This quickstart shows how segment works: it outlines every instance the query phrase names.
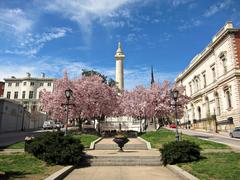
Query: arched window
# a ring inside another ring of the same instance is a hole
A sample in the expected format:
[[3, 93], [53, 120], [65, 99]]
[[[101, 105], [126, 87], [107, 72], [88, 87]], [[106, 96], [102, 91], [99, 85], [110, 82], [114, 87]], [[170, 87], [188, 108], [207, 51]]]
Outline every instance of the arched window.
[[222, 62], [223, 73], [224, 75], [227, 71], [227, 62], [226, 55], [226, 51], [222, 52], [221, 52], [219, 56], [219, 57]]
[[209, 117], [210, 115], [210, 106], [208, 97], [206, 95], [205, 100], [206, 103], [205, 104], [206, 113], [206, 117]]
[[220, 103], [219, 95], [216, 91], [215, 96], [215, 103], [217, 111], [216, 110], [216, 115], [220, 115], [221, 114]]
[[229, 90], [227, 90], [226, 93], [227, 100], [228, 106], [228, 108], [231, 108], [232, 106], [231, 98], [231, 94]]
[[198, 113], [198, 117], [200, 121], [201, 118], [201, 109], [199, 105], [197, 109]]

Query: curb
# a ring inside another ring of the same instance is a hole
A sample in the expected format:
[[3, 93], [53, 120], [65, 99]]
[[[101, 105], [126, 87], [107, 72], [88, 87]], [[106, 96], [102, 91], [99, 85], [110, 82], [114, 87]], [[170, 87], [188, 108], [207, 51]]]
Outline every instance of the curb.
[[102, 140], [102, 137], [99, 138], [95, 140], [96, 141], [91, 142], [89, 149], [91, 150], [95, 149], [95, 144], [101, 140]]
[[186, 171], [175, 165], [167, 165], [166, 167], [174, 173], [188, 180], [199, 180], [199, 179]]
[[151, 146], [150, 142], [149, 142], [144, 139], [140, 137], [137, 137], [137, 138], [146, 143], [148, 150], [152, 149]]
[[44, 179], [47, 180], [61, 180], [65, 178], [63, 177], [66, 177], [70, 172], [71, 174], [71, 172], [74, 168], [74, 166], [70, 165], [71, 166], [67, 166], [61, 169], [53, 174], [46, 178]]

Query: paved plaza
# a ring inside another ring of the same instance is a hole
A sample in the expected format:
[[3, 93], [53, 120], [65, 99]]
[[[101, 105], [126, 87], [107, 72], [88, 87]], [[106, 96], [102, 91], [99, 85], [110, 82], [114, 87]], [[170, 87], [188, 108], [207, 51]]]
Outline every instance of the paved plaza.
[[167, 168], [162, 166], [95, 166], [93, 167], [89, 167], [76, 169], [65, 178], [67, 180], [80, 180], [78, 179], [87, 180], [168, 180], [166, 179], [173, 180], [179, 180], [183, 179], [171, 171]]
[[158, 149], [131, 149], [131, 145], [138, 147], [147, 143], [137, 138], [130, 138], [130, 141], [126, 145], [124, 152], [120, 152], [116, 149], [112, 149], [110, 145], [115, 145], [112, 138], [104, 138], [96, 144], [101, 145], [102, 148], [106, 147], [111, 149], [89, 150], [85, 152], [90, 156], [98, 158], [90, 164], [93, 166], [79, 168], [72, 171], [65, 179], [68, 180], [82, 179], [87, 180], [149, 180], [167, 180], [165, 179], [177, 180], [184, 179], [167, 168], [161, 165], [160, 160], [160, 153]]

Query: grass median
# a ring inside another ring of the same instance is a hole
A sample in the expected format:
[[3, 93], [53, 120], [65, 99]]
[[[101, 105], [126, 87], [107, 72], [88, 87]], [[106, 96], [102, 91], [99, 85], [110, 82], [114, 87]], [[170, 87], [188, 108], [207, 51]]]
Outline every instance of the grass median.
[[[153, 148], [161, 148], [163, 144], [173, 141], [175, 141], [175, 132], [165, 129], [161, 128], [163, 129], [161, 129], [157, 131], [145, 133], [146, 134], [141, 135], [142, 138], [150, 142]], [[182, 134], [180, 134], [180, 138], [183, 140], [188, 140], [192, 142], [194, 142], [200, 146], [202, 150], [209, 149], [228, 149], [230, 148], [226, 145], [209, 141], [203, 140], [196, 137], [191, 136]]]
[[[90, 147], [91, 142], [92, 142], [100, 137], [97, 136], [88, 134], [82, 134], [80, 135], [73, 135], [74, 138], [80, 139], [81, 143], [85, 146], [83, 147], [88, 147], [86, 148]], [[21, 142], [17, 142], [6, 147], [6, 149], [24, 149], [24, 144], [25, 142], [23, 141], [19, 141]]]
[[99, 138], [99, 137], [95, 135], [86, 134], [83, 134], [79, 135], [73, 135], [74, 138], [80, 139], [81, 142], [84, 146], [85, 147], [89, 148], [91, 143], [92, 142]]

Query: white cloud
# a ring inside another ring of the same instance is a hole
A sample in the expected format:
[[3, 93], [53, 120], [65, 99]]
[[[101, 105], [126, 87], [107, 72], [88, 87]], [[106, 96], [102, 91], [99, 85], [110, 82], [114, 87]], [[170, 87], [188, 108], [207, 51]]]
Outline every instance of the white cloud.
[[178, 28], [178, 30], [182, 31], [188, 29], [189, 29], [200, 26], [202, 23], [202, 21], [197, 19], [192, 19], [188, 21], [186, 21], [182, 20], [181, 23], [181, 24]]
[[0, 9], [0, 31], [18, 33], [23, 33], [30, 30], [32, 26], [33, 22], [26, 14], [24, 11], [18, 8], [14, 9]]
[[20, 42], [20, 44], [12, 49], [8, 49], [4, 51], [4, 53], [9, 54], [21, 55], [28, 56], [32, 56], [36, 55], [45, 44], [46, 43], [55, 39], [61, 38], [65, 36], [67, 32], [71, 32], [71, 29], [63, 27], [59, 28], [54, 28], [49, 32], [45, 32], [42, 34], [36, 34], [34, 35], [30, 33], [27, 34], [23, 41]]
[[195, 0], [171, 0], [168, 2], [170, 2], [172, 6], [177, 7], [177, 6], [187, 4], [192, 2], [193, 1]]
[[94, 21], [99, 21], [100, 23], [105, 22], [105, 25], [117, 27], [123, 26], [123, 22], [115, 22], [113, 21], [107, 24], [104, 20], [106, 18], [117, 17], [115, 16], [129, 17], [129, 12], [125, 10], [120, 11], [116, 14], [115, 12], [125, 5], [135, 2], [139, 0], [114, 0], [114, 2], [111, 0], [77, 0], [79, 1], [73, 0], [55, 0], [51, 1], [45, 1], [43, 4], [45, 8], [46, 9], [51, 12], [56, 12], [60, 14], [64, 17], [79, 24], [81, 28], [84, 35], [85, 41], [88, 44], [91, 38], [92, 29], [92, 25]]
[[215, 4], [214, 4], [207, 9], [204, 14], [205, 17], [209, 17], [215, 14], [220, 11], [228, 8], [232, 2], [232, 0], [223, 0], [219, 2], [218, 2]]

